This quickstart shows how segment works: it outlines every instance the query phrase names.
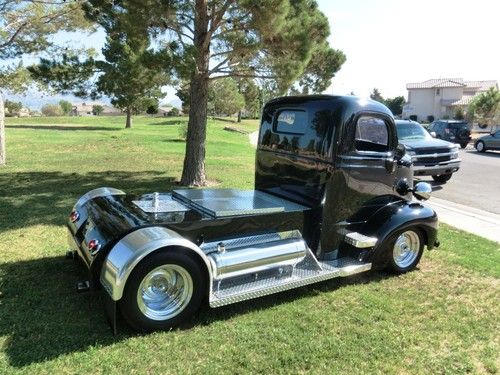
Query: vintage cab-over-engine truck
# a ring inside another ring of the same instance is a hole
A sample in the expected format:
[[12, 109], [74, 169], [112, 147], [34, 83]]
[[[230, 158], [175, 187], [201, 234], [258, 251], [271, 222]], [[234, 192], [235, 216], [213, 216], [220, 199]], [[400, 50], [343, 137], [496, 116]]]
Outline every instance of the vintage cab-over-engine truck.
[[437, 245], [437, 216], [432, 209], [412, 199], [412, 194], [420, 200], [429, 198], [431, 190], [427, 183], [418, 183], [413, 187], [411, 161], [398, 141], [394, 120], [389, 110], [378, 102], [346, 96], [314, 96], [277, 98], [267, 103], [263, 110], [256, 154], [255, 190], [244, 191], [231, 189], [178, 189], [171, 192], [131, 196], [113, 188], [97, 188], [81, 197], [72, 210], [68, 223], [71, 250], [68, 255], [82, 260], [89, 270], [89, 281], [79, 284], [80, 289], [94, 289], [102, 286], [107, 297], [106, 310], [115, 331], [117, 308], [132, 327], [145, 331], [170, 328], [194, 314], [205, 298], [212, 308], [274, 293], [337, 277], [347, 276], [376, 268], [401, 273], [411, 270], [419, 263], [425, 244], [429, 250]]

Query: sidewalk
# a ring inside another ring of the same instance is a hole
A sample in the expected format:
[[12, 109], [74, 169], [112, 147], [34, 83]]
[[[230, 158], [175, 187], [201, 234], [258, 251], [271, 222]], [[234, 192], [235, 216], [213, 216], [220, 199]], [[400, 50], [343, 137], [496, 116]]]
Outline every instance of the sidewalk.
[[441, 199], [432, 197], [425, 203], [430, 206], [437, 212], [439, 220], [442, 222], [463, 230], [500, 243], [500, 215]]

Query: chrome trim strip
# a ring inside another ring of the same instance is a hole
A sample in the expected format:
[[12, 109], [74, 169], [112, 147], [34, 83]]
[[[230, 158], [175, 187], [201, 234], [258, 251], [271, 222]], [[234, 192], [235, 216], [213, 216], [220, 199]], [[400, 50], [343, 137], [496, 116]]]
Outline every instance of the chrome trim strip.
[[387, 169], [383, 166], [379, 165], [369, 165], [369, 166], [361, 164], [347, 164], [341, 163], [339, 166], [339, 167], [344, 168], [368, 168]]
[[357, 232], [350, 232], [352, 233], [347, 233], [344, 238], [345, 242], [357, 248], [367, 248], [374, 247], [376, 244], [378, 240], [376, 237], [369, 237]]
[[112, 249], [106, 258], [100, 276], [101, 283], [114, 301], [121, 299], [126, 282], [132, 271], [141, 260], [154, 251], [161, 248], [174, 246], [188, 249], [196, 253], [204, 262], [208, 272], [210, 286], [212, 285], [213, 275], [210, 262], [207, 257], [200, 248], [193, 243], [171, 230], [163, 227], [145, 227], [137, 230], [127, 235], [118, 242]]
[[391, 151], [385, 152], [371, 151], [357, 150], [356, 153], [358, 154], [365, 155], [369, 155], [386, 157], [390, 157], [392, 156], [392, 152]]
[[[412, 159], [416, 158], [414, 159], [429, 157], [435, 157], [450, 156], [458, 153], [458, 149], [457, 151], [445, 153], [437, 153], [425, 154], [421, 154], [411, 155]], [[456, 159], [451, 159], [454, 160]]]
[[345, 155], [340, 157], [342, 158], [340, 159], [355, 160], [359, 160], [363, 161], [367, 160], [374, 161], [381, 161], [379, 160], [388, 161], [393, 161], [394, 159], [389, 157], [385, 157], [367, 156], [355, 156]]

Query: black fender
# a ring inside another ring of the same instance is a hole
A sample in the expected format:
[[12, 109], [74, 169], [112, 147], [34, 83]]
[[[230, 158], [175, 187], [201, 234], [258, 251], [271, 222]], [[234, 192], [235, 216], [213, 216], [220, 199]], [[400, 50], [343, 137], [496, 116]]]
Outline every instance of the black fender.
[[438, 244], [437, 240], [438, 220], [436, 212], [428, 206], [418, 202], [399, 201], [387, 205], [377, 211], [361, 228], [361, 233], [377, 238], [377, 243], [368, 256], [368, 260], [375, 264], [379, 264], [382, 259], [385, 259], [383, 252], [386, 248], [387, 242], [393, 234], [397, 231], [412, 227], [420, 229], [424, 236], [424, 242], [429, 250]]

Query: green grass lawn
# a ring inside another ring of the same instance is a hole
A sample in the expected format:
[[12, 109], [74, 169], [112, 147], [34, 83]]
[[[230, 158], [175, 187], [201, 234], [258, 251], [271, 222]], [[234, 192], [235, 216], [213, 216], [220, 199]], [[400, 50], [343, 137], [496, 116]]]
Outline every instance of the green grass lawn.
[[[500, 284], [500, 250], [497, 244], [443, 225], [440, 232], [441, 246], [438, 251], [426, 252], [418, 270], [402, 276], [392, 276], [375, 272], [344, 279], [338, 279], [251, 301], [212, 310], [206, 307], [183, 328], [141, 336], [121, 324], [118, 336], [113, 336], [106, 323], [98, 296], [75, 294], [74, 284], [85, 277], [84, 271], [65, 259], [66, 239], [64, 224], [70, 208], [79, 196], [94, 187], [111, 186], [133, 193], [170, 190], [180, 177], [185, 145], [179, 138], [179, 126], [187, 119], [136, 117], [133, 129], [123, 129], [124, 117], [96, 118], [53, 118], [7, 119], [8, 167], [0, 168], [0, 374], [19, 373], [39, 374], [68, 373], [90, 374], [275, 373], [396, 373], [400, 374], [469, 373], [498, 373], [500, 366]], [[206, 167], [210, 183], [222, 187], [253, 188], [254, 153], [246, 135], [224, 131], [225, 121], [209, 120]], [[255, 120], [231, 125], [252, 131], [258, 128]]]

